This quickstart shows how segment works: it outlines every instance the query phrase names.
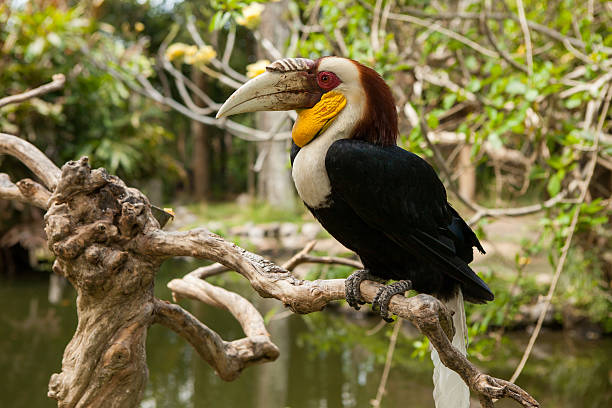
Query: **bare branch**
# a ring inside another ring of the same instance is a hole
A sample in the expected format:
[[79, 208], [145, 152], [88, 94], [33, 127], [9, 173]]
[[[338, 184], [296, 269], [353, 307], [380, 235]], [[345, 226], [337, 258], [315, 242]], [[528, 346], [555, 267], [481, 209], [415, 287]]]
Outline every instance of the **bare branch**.
[[6, 154], [14, 156], [29, 168], [51, 191], [55, 189], [60, 176], [60, 171], [54, 163], [50, 160], [38, 149], [33, 145], [18, 137], [0, 132], [0, 154]]
[[517, 0], [518, 17], [521, 28], [522, 29], [525, 43], [525, 55], [528, 71], [528, 75], [532, 76], [533, 72], [533, 52], [532, 48], [531, 37], [525, 13], [523, 2], [522, 0]]
[[[544, 209], [553, 207], [564, 199], [567, 195], [567, 191], [563, 191], [543, 203], [513, 208], [488, 208], [475, 203], [461, 195], [452, 181], [451, 174], [441, 153], [432, 139], [433, 134], [422, 117], [419, 122], [423, 132], [424, 138], [430, 148], [434, 153], [434, 158], [444, 176], [449, 180], [449, 188], [457, 198], [476, 213], [467, 224], [472, 225], [485, 216], [499, 217], [500, 216], [520, 216], [538, 212]], [[409, 109], [405, 108], [403, 113], [411, 120], [411, 115]]]
[[[461, 194], [455, 184], [450, 171], [441, 153], [435, 144], [431, 140], [429, 136], [430, 130], [423, 116], [423, 112], [422, 111], [419, 120], [421, 131], [428, 146], [434, 154], [434, 158], [441, 171], [448, 181], [449, 187], [456, 197], [473, 211], [479, 211], [480, 206], [472, 202]], [[404, 108], [404, 113], [410, 121], [410, 113]]]
[[[220, 79], [230, 86], [234, 86], [229, 83], [240, 84], [249, 79], [232, 69], [228, 64], [224, 64], [216, 58], [211, 59], [211, 63], [214, 67], [227, 73], [230, 77], [220, 74]], [[186, 27], [190, 34], [192, 38], [198, 47], [202, 47], [206, 45], [199, 33], [195, 24], [195, 18], [192, 16], [190, 16], [187, 21]]]
[[[531, 165], [531, 160], [518, 150], [511, 149], [504, 146], [494, 146], [490, 141], [484, 141], [481, 146], [480, 150], [486, 152], [488, 158], [494, 161], [508, 162], [514, 165], [522, 166], [526, 168]], [[461, 144], [466, 142], [466, 135], [463, 133], [440, 131], [430, 131], [428, 135], [429, 139], [435, 144], [448, 145], [454, 145]]]
[[230, 271], [230, 269], [223, 265], [219, 263], [214, 263], [214, 264], [198, 268], [189, 273], [188, 275], [196, 277], [200, 279], [205, 279], [209, 277], [218, 275], [228, 271]]
[[341, 30], [337, 27], [335, 27], [334, 30], [334, 37], [343, 56], [348, 58], [349, 54], [349, 51], [347, 46], [344, 40]]
[[485, 0], [485, 6], [481, 15], [480, 23], [482, 30], [485, 34], [489, 42], [493, 47], [501, 56], [507, 62], [514, 67], [526, 73], [529, 72], [528, 68], [514, 60], [509, 53], [502, 49], [498, 44], [498, 40], [494, 36], [488, 24], [488, 16], [490, 13], [490, 6], [491, 0]]
[[65, 76], [62, 74], [56, 74], [52, 76], [52, 81], [48, 83], [28, 91], [19, 94], [6, 97], [0, 99], [0, 107], [2, 107], [10, 104], [19, 103], [38, 96], [60, 89], [64, 86], [65, 82]]
[[521, 216], [539, 212], [545, 209], [553, 207], [563, 201], [567, 196], [567, 191], [561, 191], [560, 193], [542, 203], [519, 207], [505, 208], [490, 208], [480, 207], [474, 216], [469, 220], [468, 224], [473, 225], [478, 222], [481, 218], [486, 217], [515, 216]]
[[283, 268], [292, 271], [297, 266], [304, 263], [333, 264], [350, 266], [357, 269], [363, 269], [363, 264], [359, 261], [347, 258], [328, 256], [313, 256], [308, 254], [314, 249], [317, 240], [313, 240], [306, 245], [303, 249], [282, 265]]
[[221, 61], [224, 66], [229, 66], [229, 61], [232, 54], [235, 42], [236, 34], [236, 29], [235, 25], [232, 25], [228, 34], [224, 51], [223, 56]]
[[140, 83], [136, 84], [125, 74], [108, 66], [97, 64], [100, 68], [105, 70], [115, 78], [121, 81], [132, 90], [157, 102], [167, 106], [194, 120], [226, 130], [235, 136], [250, 141], [273, 140], [285, 140], [291, 137], [291, 132], [282, 132], [275, 134], [270, 140], [269, 133], [246, 126], [225, 118], [219, 119], [210, 116], [198, 114], [174, 99], [163, 95], [153, 87], [147, 79], [140, 75], [135, 76]]
[[382, 0], [376, 0], [372, 22], [370, 30], [370, 39], [372, 48], [374, 52], [378, 52], [380, 48], [379, 37], [379, 31], [380, 17], [382, 5]]
[[[433, 14], [425, 12], [420, 9], [405, 6], [404, 11], [415, 16], [435, 20], [451, 20], [457, 18], [471, 20], [478, 20], [480, 17], [480, 13], [470, 12], [444, 12]], [[572, 37], [567, 36], [547, 26], [528, 20], [527, 24], [530, 29], [541, 33], [560, 42], [567, 41], [572, 45], [583, 49], [587, 46], [582, 40]], [[504, 13], [492, 13], [487, 16], [490, 19], [501, 20], [510, 19], [518, 21], [518, 17], [516, 15]], [[612, 53], [612, 47], [598, 45], [594, 48], [609, 54]]]
[[494, 58], [499, 58], [499, 53], [484, 47], [468, 38], [451, 30], [447, 29], [436, 23], [432, 23], [417, 17], [407, 14], [389, 13], [389, 19], [400, 21], [407, 22], [425, 27], [428, 29], [436, 31], [460, 42], [480, 53], [486, 56]]
[[[544, 306], [540, 314], [534, 330], [530, 338], [521, 360], [511, 378], [509, 382], [514, 382], [520, 375], [531, 353], [532, 349], [539, 334], [558, 282], [566, 262], [570, 247], [578, 222], [582, 206], [586, 199], [597, 162], [599, 141], [600, 136], [603, 123], [603, 118], [598, 123], [593, 143], [594, 147], [591, 158], [585, 167], [586, 177], [582, 186], [582, 190], [569, 227], [563, 248], [561, 250], [561, 255], [557, 263], [551, 284], [544, 300]], [[609, 108], [612, 97], [612, 86], [608, 86], [606, 98], [604, 104], [604, 108], [601, 114], [602, 118], [606, 116]]]
[[[314, 248], [316, 241], [311, 241], [300, 251], [282, 265], [282, 268], [292, 272], [298, 265], [305, 263], [332, 264], [350, 266], [357, 269], [363, 269], [363, 264], [359, 261], [347, 258], [328, 256], [313, 256], [309, 254]], [[219, 263], [215, 263], [208, 266], [198, 268], [186, 275], [195, 277], [199, 279], [205, 279], [231, 270], [231, 269]]]
[[277, 49], [271, 41], [261, 35], [260, 31], [253, 31], [253, 36], [260, 44], [266, 52], [271, 60], [275, 60], [279, 59], [283, 57], [282, 53]]
[[34, 205], [42, 209], [48, 209], [48, 201], [52, 194], [44, 187], [38, 183], [28, 178], [27, 178], [15, 183], [23, 196], [27, 199]]
[[[270, 340], [267, 332], [260, 334], [229, 342], [225, 341], [216, 333], [179, 306], [155, 299], [154, 304], [154, 322], [164, 325], [174, 331], [189, 342], [203, 359], [212, 366], [221, 378], [226, 381], [232, 381], [247, 367], [254, 364], [274, 361], [279, 355], [278, 349]], [[195, 293], [188, 297], [198, 297]], [[230, 295], [238, 296], [226, 291]]]
[[28, 204], [33, 204], [32, 200], [25, 197], [16, 184], [12, 183], [8, 175], [4, 173], [0, 173], [0, 199], [9, 200], [13, 200]]
[[[89, 406], [137, 406], [147, 374], [144, 347], [146, 329], [153, 323], [160, 323], [173, 330], [189, 341], [202, 357], [216, 369], [222, 379], [232, 380], [248, 365], [274, 360], [279, 350], [270, 342], [260, 314], [244, 298], [190, 276], [175, 284], [192, 286], [174, 288], [182, 294], [228, 309], [241, 323], [247, 338], [227, 342], [179, 306], [160, 301], [153, 296], [154, 271], [163, 259], [181, 255], [214, 260], [242, 274], [262, 297], [276, 297], [297, 314], [320, 310], [331, 301], [345, 299], [344, 279], [305, 281], [295, 278], [290, 272], [203, 229], [181, 232], [166, 232], [159, 230], [146, 197], [102, 169], [90, 169], [87, 158], [64, 165], [45, 220], [49, 246], [57, 257], [53, 268], [67, 277], [78, 291], [80, 300], [77, 305], [79, 328], [65, 352], [61, 373], [52, 375], [49, 385], [49, 395], [61, 404], [81, 404]], [[390, 301], [390, 311], [410, 321], [431, 340], [444, 364], [459, 373], [471, 389], [490, 398], [508, 396], [528, 407], [538, 403], [518, 387], [482, 374], [449, 343], [448, 336], [452, 337], [452, 321], [447, 309], [436, 299], [428, 295], [418, 295], [413, 297], [395, 296]], [[370, 303], [383, 285], [365, 280], [360, 287], [364, 299]], [[121, 378], [126, 380], [107, 383], [108, 378]], [[305, 257], [312, 244], [302, 253]]]
[[388, 348], [384, 367], [380, 382], [377, 391], [376, 398], [371, 403], [372, 407], [376, 408], [380, 406], [382, 399], [384, 395], [387, 381], [391, 366], [394, 351], [397, 340], [401, 327], [403, 321], [400, 317], [396, 321], [390, 340]]

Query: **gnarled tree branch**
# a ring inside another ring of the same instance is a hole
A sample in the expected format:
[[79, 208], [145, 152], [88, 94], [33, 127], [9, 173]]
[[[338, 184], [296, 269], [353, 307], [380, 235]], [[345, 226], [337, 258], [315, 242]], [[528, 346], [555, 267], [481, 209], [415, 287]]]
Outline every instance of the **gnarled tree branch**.
[[[246, 321], [250, 322], [254, 327], [247, 326], [245, 331], [250, 331], [250, 335], [245, 338], [229, 342], [224, 341], [220, 336], [178, 305], [155, 299], [154, 322], [166, 326], [187, 340], [204, 360], [211, 365], [223, 380], [230, 381], [238, 377], [244, 368], [257, 363], [267, 362], [275, 360], [279, 354], [278, 348], [270, 341], [269, 335], [263, 326], [263, 320], [256, 310], [245, 312], [250, 314], [238, 320], [242, 323]], [[201, 281], [193, 287], [183, 288], [177, 288], [184, 296], [199, 299], [205, 296], [223, 306], [229, 305], [216, 299], [213, 295], [209, 297], [207, 292], [197, 290], [197, 286], [206, 282]], [[226, 295], [235, 299], [238, 295], [226, 291]], [[244, 301], [252, 308], [252, 306], [245, 299], [240, 306], [245, 306]], [[218, 292], [225, 291], [221, 288], [216, 288]]]
[[24, 179], [14, 184], [11, 181], [8, 175], [4, 173], [0, 173], [0, 198], [8, 200], [14, 200], [25, 203], [30, 204], [45, 210], [48, 208], [48, 200], [51, 195], [49, 191], [39, 184], [30, 179]]
[[[272, 297], [277, 299], [296, 313], [308, 313], [320, 310], [332, 301], [345, 299], [344, 279], [306, 281], [295, 278], [291, 273], [255, 254], [249, 252], [204, 229], [198, 229], [185, 232], [169, 232], [157, 231], [145, 238], [146, 241], [139, 244], [145, 252], [150, 252], [163, 257], [174, 254], [215, 260], [244, 276], [262, 297]], [[461, 376], [472, 391], [477, 392], [483, 401], [490, 401], [494, 398], [508, 397], [515, 400], [525, 407], [538, 407], [537, 401], [519, 387], [506, 381], [483, 374], [459, 352], [454, 348], [449, 340], [453, 333], [452, 322], [449, 312], [436, 298], [423, 294], [408, 298], [396, 295], [390, 301], [389, 309], [393, 314], [410, 321], [429, 339], [440, 355], [443, 363]], [[371, 281], [363, 281], [360, 286], [362, 298], [370, 304], [383, 284]], [[176, 279], [169, 283], [169, 287], [177, 294], [184, 295], [186, 280]], [[195, 282], [195, 276], [187, 276], [187, 282]], [[150, 246], [141, 246], [147, 242]]]
[[41, 151], [31, 144], [24, 140], [12, 135], [0, 132], [0, 155], [5, 154], [11, 155], [15, 157], [29, 168], [36, 176], [42, 180], [46, 187], [52, 190], [56, 187], [60, 174], [60, 170]]

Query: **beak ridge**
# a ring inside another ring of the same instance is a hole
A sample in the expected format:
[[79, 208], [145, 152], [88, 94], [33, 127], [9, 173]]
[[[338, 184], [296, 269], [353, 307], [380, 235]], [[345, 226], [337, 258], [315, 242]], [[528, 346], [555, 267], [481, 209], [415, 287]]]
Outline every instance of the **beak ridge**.
[[283, 111], [297, 109], [309, 108], [313, 106], [320, 100], [322, 93], [316, 82], [315, 76], [308, 72], [314, 64], [312, 60], [300, 59], [300, 65], [283, 66], [280, 62], [285, 60], [276, 61], [267, 67], [267, 71], [250, 80], [240, 87], [229, 97], [216, 114], [216, 119], [240, 113], [260, 111]]

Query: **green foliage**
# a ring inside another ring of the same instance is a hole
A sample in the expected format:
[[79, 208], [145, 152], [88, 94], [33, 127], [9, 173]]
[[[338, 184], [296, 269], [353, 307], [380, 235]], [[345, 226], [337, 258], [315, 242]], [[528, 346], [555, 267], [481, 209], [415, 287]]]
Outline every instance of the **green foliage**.
[[[144, 178], [153, 174], [164, 174], [170, 179], [181, 173], [181, 165], [163, 148], [174, 136], [162, 126], [160, 120], [162, 112], [148, 100], [131, 94], [124, 84], [96, 66], [95, 59], [103, 59], [107, 53], [125, 53], [127, 43], [112, 34], [113, 28], [90, 18], [82, 7], [78, 6], [64, 10], [50, 6], [39, 8], [31, 4], [24, 10], [9, 9], [4, 5], [0, 16], [0, 95], [14, 94], [48, 82], [54, 73], [64, 73], [68, 79], [62, 91], [36, 98], [18, 106], [10, 105], [0, 111], [0, 128], [32, 140], [58, 164], [88, 154], [95, 166], [104, 166], [110, 171], [131, 180]], [[151, 75], [151, 65], [147, 58], [136, 53], [130, 58], [124, 58], [124, 67], [144, 75]]]

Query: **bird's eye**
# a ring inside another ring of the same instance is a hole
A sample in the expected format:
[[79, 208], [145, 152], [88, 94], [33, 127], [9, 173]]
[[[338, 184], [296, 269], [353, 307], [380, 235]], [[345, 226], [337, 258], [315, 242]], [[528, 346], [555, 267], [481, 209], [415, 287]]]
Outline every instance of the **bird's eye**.
[[317, 79], [319, 86], [325, 90], [330, 90], [334, 88], [339, 85], [341, 81], [336, 74], [331, 72], [325, 71], [318, 74]]

